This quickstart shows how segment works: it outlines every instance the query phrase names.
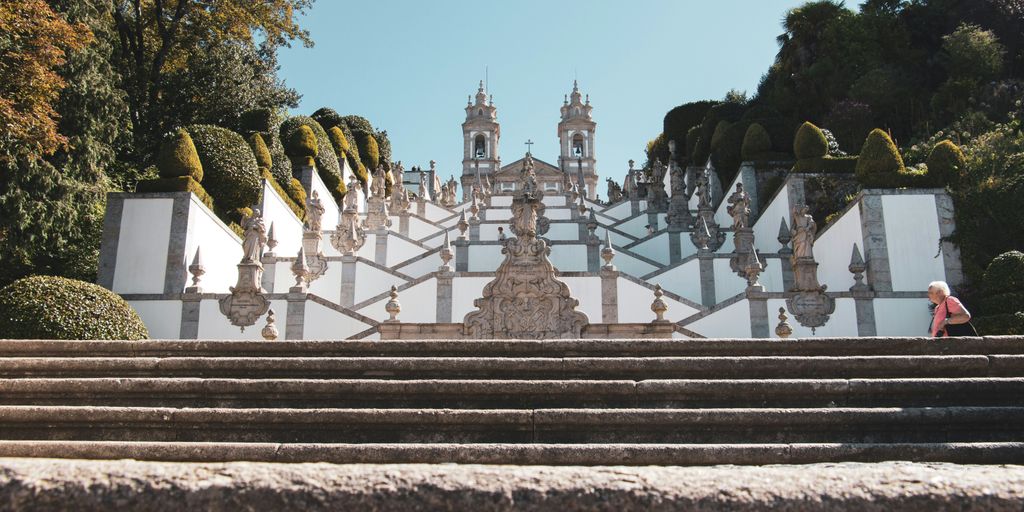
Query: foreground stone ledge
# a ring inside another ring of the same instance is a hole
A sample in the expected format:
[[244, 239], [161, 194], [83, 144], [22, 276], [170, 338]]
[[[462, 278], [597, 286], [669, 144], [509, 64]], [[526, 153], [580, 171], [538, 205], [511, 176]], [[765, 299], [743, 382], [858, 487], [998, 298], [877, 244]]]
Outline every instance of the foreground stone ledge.
[[391, 464], [387, 465], [278, 464], [272, 463], [174, 463], [0, 458], [0, 510], [142, 510], [149, 511], [194, 510], [371, 510], [376, 511], [467, 510], [476, 512], [518, 510], [571, 512], [576, 511], [760, 510], [875, 511], [1016, 511], [1024, 507], [1024, 466], [975, 466], [894, 462], [871, 464], [853, 463], [750, 467], [722, 466], [700, 467], [578, 467]]

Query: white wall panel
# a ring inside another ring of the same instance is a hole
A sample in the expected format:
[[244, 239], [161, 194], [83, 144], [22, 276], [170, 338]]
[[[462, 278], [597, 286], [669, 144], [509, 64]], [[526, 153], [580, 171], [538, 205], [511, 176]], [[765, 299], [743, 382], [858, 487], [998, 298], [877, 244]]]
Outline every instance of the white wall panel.
[[174, 199], [141, 198], [137, 199], [128, 198], [124, 200], [117, 250], [116, 265], [113, 282], [113, 291], [120, 293], [162, 293], [164, 289], [168, 247]]

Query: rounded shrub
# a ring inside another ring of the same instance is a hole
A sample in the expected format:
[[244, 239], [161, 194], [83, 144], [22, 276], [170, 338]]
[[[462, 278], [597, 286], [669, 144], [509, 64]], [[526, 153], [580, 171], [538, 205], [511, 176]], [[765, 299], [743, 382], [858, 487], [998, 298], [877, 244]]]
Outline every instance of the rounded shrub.
[[324, 107], [315, 111], [310, 117], [318, 123], [323, 129], [327, 131], [342, 124], [342, 116], [332, 109], [328, 107]]
[[772, 148], [772, 141], [766, 129], [760, 123], [752, 123], [747, 129], [743, 139], [741, 150], [742, 158], [746, 161], [759, 159], [761, 155], [770, 152]]
[[886, 132], [880, 129], [874, 129], [868, 136], [863, 146], [856, 165], [855, 171], [857, 179], [862, 185], [869, 187], [893, 187], [901, 184], [905, 168], [902, 158], [895, 144]]
[[[683, 153], [688, 156], [693, 155], [697, 145], [700, 134], [700, 126], [694, 126], [687, 131], [685, 139], [686, 148]], [[692, 157], [690, 161], [685, 164], [692, 164]]]
[[364, 117], [356, 115], [350, 115], [341, 117], [341, 124], [345, 125], [351, 132], [364, 131], [368, 133], [374, 133], [375, 131], [371, 123]]
[[981, 284], [980, 299], [974, 312], [978, 317], [975, 322], [982, 334], [997, 335], [1024, 335], [1024, 253], [1017, 251], [1010, 251], [995, 257], [986, 270]]
[[718, 147], [727, 130], [731, 127], [732, 123], [726, 120], [723, 120], [718, 122], [712, 136], [710, 143], [710, 149], [713, 153]]
[[267, 108], [260, 108], [246, 111], [242, 113], [239, 119], [239, 128], [244, 133], [257, 132], [265, 134], [269, 134], [280, 121], [280, 116], [278, 112], [273, 109]]
[[265, 169], [269, 172], [273, 168], [273, 163], [269, 148], [267, 146], [259, 133], [253, 133], [248, 140], [257, 162], [258, 167], [261, 169]]
[[136, 340], [149, 338], [148, 330], [134, 309], [118, 295], [100, 286], [91, 283], [54, 276], [34, 276], [16, 280], [0, 290], [0, 327], [4, 337], [16, 339], [109, 340]]
[[964, 175], [966, 170], [966, 157], [959, 147], [951, 141], [943, 140], [934, 146], [927, 159], [926, 163], [929, 180], [933, 185], [944, 186], [957, 183]]
[[730, 183], [736, 175], [743, 161], [742, 152], [742, 146], [745, 135], [751, 122], [742, 120], [731, 124], [725, 130], [712, 153], [712, 161], [721, 183]]
[[203, 178], [203, 168], [195, 146], [192, 139], [187, 131], [183, 129], [179, 129], [162, 144], [156, 160], [160, 178], [190, 177], [197, 182], [201, 182]]
[[701, 123], [700, 133], [696, 140], [691, 158], [694, 165], [703, 166], [711, 155], [713, 136], [721, 120], [734, 122], [741, 119], [745, 111], [745, 106], [732, 102], [724, 102], [710, 108]]
[[360, 159], [366, 166], [369, 171], [374, 172], [377, 168], [380, 162], [379, 148], [376, 139], [372, 133], [364, 131], [355, 131], [356, 144], [360, 155]]
[[829, 145], [827, 139], [821, 129], [809, 122], [804, 122], [797, 131], [794, 141], [794, 153], [797, 159], [801, 160], [806, 159], [820, 158], [828, 155]]
[[262, 177], [253, 152], [243, 137], [235, 132], [220, 127], [209, 125], [192, 125], [186, 128], [192, 138], [204, 170], [203, 186], [213, 198], [216, 204], [225, 210], [247, 207], [257, 202], [261, 192], [260, 181]]
[[[669, 140], [676, 140], [679, 144], [686, 140], [689, 131], [694, 127], [699, 127], [709, 109], [718, 103], [714, 101], [698, 101], [680, 105], [668, 111], [663, 119], [663, 132]], [[677, 148], [678, 152], [683, 155], [689, 154], [694, 148], [693, 144], [688, 144], [683, 148]]]
[[[279, 131], [280, 139], [286, 144], [292, 140], [293, 133], [298, 130], [300, 126], [306, 126], [312, 131], [315, 137], [317, 148], [331, 148], [332, 145], [324, 128], [316, 121], [310, 117], [304, 116], [294, 116], [282, 122]], [[341, 169], [334, 151], [319, 150], [314, 159], [318, 174], [329, 190], [337, 190], [342, 180]]]
[[286, 142], [286, 153], [295, 165], [315, 166], [314, 160], [318, 153], [318, 147], [316, 138], [313, 131], [309, 126], [301, 125], [296, 130], [292, 131], [289, 138]]

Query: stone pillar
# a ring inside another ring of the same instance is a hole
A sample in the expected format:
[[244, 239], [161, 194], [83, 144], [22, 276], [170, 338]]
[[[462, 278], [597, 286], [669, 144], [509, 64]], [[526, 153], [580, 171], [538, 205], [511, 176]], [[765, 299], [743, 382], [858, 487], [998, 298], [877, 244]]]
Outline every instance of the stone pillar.
[[[303, 339], [304, 333], [304, 316], [307, 293], [289, 293], [287, 296], [287, 306], [285, 326], [285, 340], [299, 340]], [[342, 287], [344, 292], [345, 285], [343, 281]]]
[[410, 213], [407, 211], [403, 211], [399, 213], [399, 233], [404, 236], [409, 236]]
[[682, 260], [681, 237], [681, 231], [669, 229], [669, 248], [670, 264], [674, 264], [678, 263]]
[[880, 292], [892, 292], [892, 285], [882, 204], [882, 196], [865, 192], [862, 196], [860, 202], [860, 210], [865, 264], [867, 265], [867, 284], [874, 290]]
[[602, 304], [602, 323], [611, 324], [618, 322], [618, 306], [617, 301], [618, 297], [617, 288], [617, 281], [619, 274], [618, 270], [600, 269], [601, 282]]
[[759, 201], [756, 170], [752, 162], [742, 162], [739, 172], [740, 181], [743, 185], [744, 190], [748, 195], [750, 200], [749, 209], [750, 207], [749, 224], [751, 227], [759, 217]]
[[274, 289], [276, 272], [276, 256], [265, 254], [261, 261], [264, 269], [261, 281], [261, 287], [268, 293], [274, 293]]
[[938, 219], [940, 240], [945, 272], [945, 282], [955, 289], [964, 283], [964, 276], [960, 252], [956, 245], [948, 239], [956, 230], [953, 199], [944, 191], [935, 195], [935, 199]]
[[652, 210], [649, 204], [648, 209], [648, 224], [652, 227], [655, 232], [659, 230], [658, 221], [658, 213]]
[[753, 338], [769, 338], [771, 332], [769, 322], [767, 302], [767, 294], [760, 292], [751, 292], [746, 293], [748, 299], [750, 316], [751, 334]]
[[449, 271], [438, 271], [437, 275], [436, 323], [452, 323], [453, 293], [453, 279], [454, 273]]
[[640, 214], [640, 208], [639, 199], [634, 192], [629, 199], [631, 208], [631, 216], [635, 216]]
[[182, 295], [182, 308], [179, 335], [179, 339], [198, 339], [199, 331], [201, 296], [197, 293], [186, 293]]
[[353, 255], [342, 256], [342, 271], [341, 288], [340, 305], [347, 307], [351, 307], [355, 302], [355, 291], [356, 267], [357, 257]]
[[787, 180], [788, 186], [787, 190], [790, 208], [792, 208], [796, 205], [801, 204], [806, 204], [806, 199], [804, 183], [804, 178], [801, 176], [796, 176], [790, 175], [789, 179]]
[[382, 227], [375, 231], [375, 247], [374, 262], [380, 265], [387, 265], [387, 247], [389, 232], [386, 228]]
[[853, 292], [857, 322], [858, 336], [877, 336], [877, 329], [872, 298], [874, 294], [870, 292]]
[[716, 303], [714, 262], [713, 253], [700, 251], [698, 253], [701, 290], [701, 300], [702, 304], [708, 307], [713, 307]]
[[315, 168], [312, 166], [303, 165], [301, 166], [293, 167], [293, 175], [302, 185], [306, 192], [307, 196], [311, 196], [312, 192], [313, 179], [312, 177], [315, 172]]
[[794, 286], [795, 282], [791, 258], [787, 253], [780, 258], [781, 271], [783, 283], [783, 290], [788, 291]]
[[595, 236], [590, 236], [586, 239], [587, 249], [587, 271], [596, 273], [601, 269], [600, 253], [600, 247], [601, 243], [600, 239]]
[[124, 203], [126, 194], [120, 193], [107, 193], [107, 207], [105, 212], [103, 229], [99, 255], [97, 284], [111, 290], [113, 289], [114, 278], [123, 212]]
[[422, 217], [426, 217], [426, 202], [424, 198], [417, 198], [416, 205], [417, 203], [417, 214]]
[[468, 272], [469, 248], [469, 241], [465, 239], [455, 239], [454, 244], [456, 249], [455, 262], [457, 272]]
[[476, 217], [472, 217], [468, 220], [469, 226], [469, 239], [472, 241], [480, 241], [480, 227], [481, 221]]
[[187, 265], [186, 259], [192, 255], [185, 255], [185, 249], [188, 227], [191, 193], [175, 193], [173, 199], [170, 233], [167, 249], [167, 255], [164, 284], [164, 294], [180, 294], [187, 285], [188, 277], [186, 269]]

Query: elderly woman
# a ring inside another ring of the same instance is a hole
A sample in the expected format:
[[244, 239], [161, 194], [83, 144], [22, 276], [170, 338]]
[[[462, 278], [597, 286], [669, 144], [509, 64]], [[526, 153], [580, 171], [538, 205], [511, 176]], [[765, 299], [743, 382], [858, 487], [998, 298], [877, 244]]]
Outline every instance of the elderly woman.
[[931, 334], [934, 337], [959, 336], [973, 335], [973, 328], [969, 323], [971, 319], [971, 315], [957, 298], [952, 296], [948, 284], [942, 281], [936, 281], [929, 284], [928, 289], [928, 297], [936, 306], [932, 323]]

